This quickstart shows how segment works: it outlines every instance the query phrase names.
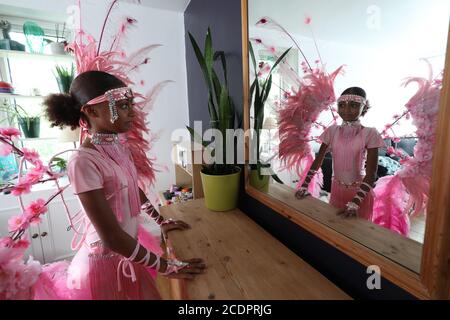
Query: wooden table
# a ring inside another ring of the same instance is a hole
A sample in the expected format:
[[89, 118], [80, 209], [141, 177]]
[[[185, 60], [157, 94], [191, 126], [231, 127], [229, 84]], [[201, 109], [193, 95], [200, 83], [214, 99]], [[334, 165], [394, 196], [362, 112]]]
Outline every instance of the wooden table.
[[190, 224], [192, 228], [184, 231], [171, 231], [169, 235], [166, 249], [170, 249], [178, 259], [203, 258], [208, 266], [205, 273], [197, 276], [194, 280], [179, 280], [169, 279], [168, 283], [171, 299], [219, 299], [223, 300], [234, 299], [238, 300], [253, 299], [348, 299], [351, 298], [263, 229], [238, 209], [227, 212], [212, 212], [205, 208], [203, 198], [185, 203], [162, 207], [160, 212], [167, 218], [180, 219]]

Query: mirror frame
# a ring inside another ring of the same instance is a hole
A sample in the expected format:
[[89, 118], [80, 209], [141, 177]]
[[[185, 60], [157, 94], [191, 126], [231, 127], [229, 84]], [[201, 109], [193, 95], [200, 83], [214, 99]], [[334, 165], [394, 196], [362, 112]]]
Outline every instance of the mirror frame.
[[[245, 167], [245, 190], [247, 194], [336, 248], [365, 266], [376, 265], [380, 267], [383, 277], [420, 299], [450, 299], [450, 162], [450, 125], [446, 125], [445, 120], [450, 120], [450, 29], [449, 29], [442, 90], [441, 95], [438, 125], [434, 149], [433, 170], [428, 204], [424, 239], [420, 269], [420, 273], [416, 273], [373, 250], [361, 244], [287, 204], [256, 189], [250, 185], [248, 164]], [[248, 14], [248, 0], [241, 0], [242, 34], [243, 90], [243, 103], [244, 131], [248, 130], [250, 125], [249, 86], [250, 88], [248, 44], [249, 37]], [[249, 160], [249, 152], [250, 138], [246, 135], [244, 148], [246, 164]], [[320, 200], [312, 198], [308, 203], [321, 202]]]

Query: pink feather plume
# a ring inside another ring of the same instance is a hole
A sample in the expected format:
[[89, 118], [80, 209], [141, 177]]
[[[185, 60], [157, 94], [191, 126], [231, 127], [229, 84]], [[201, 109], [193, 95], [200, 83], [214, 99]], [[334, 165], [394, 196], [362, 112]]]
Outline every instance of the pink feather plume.
[[396, 224], [388, 221], [406, 221], [411, 216], [417, 215], [425, 212], [429, 194], [432, 169], [432, 158], [436, 135], [440, 94], [442, 86], [442, 72], [437, 79], [433, 79], [433, 72], [429, 63], [429, 78], [412, 77], [405, 80], [404, 87], [414, 82], [418, 84], [418, 90], [406, 104], [406, 108], [413, 120], [418, 140], [414, 148], [414, 156], [402, 160], [402, 168], [393, 176], [385, 177], [379, 180], [374, 190], [376, 195], [374, 209], [374, 222], [405, 235], [407, 232], [405, 222], [400, 227]]
[[[129, 27], [135, 24], [136, 20], [130, 17], [126, 17], [124, 21], [120, 26], [114, 39], [110, 51], [100, 51], [101, 43], [96, 43], [95, 39], [91, 36], [86, 34], [82, 29], [78, 30], [75, 41], [67, 47], [75, 53], [78, 74], [79, 73], [94, 70], [103, 71], [112, 74], [129, 86], [135, 85], [130, 77], [130, 73], [137, 70], [142, 65], [146, 64], [150, 61], [148, 56], [154, 49], [159, 47], [159, 44], [148, 45], [127, 56], [119, 49]], [[126, 133], [127, 141], [139, 174], [139, 185], [144, 191], [148, 191], [149, 186], [153, 184], [155, 180], [155, 158], [149, 158], [147, 154], [150, 150], [157, 137], [149, 129], [145, 120], [154, 103], [157, 96], [161, 91], [170, 81], [163, 81], [144, 94], [139, 93], [137, 88], [134, 89], [135, 97], [140, 100], [136, 102], [136, 114], [132, 128], [129, 132]], [[103, 25], [106, 26], [109, 15], [113, 7], [118, 2], [113, 0]]]

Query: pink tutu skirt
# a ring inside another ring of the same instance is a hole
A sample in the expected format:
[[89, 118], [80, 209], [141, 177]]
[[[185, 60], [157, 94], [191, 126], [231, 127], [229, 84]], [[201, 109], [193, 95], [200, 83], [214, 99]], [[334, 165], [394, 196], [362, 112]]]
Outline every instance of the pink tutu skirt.
[[[337, 208], [344, 209], [346, 208], [346, 204], [352, 200], [360, 188], [358, 184], [358, 186], [350, 186], [352, 187], [345, 186], [333, 179], [331, 188], [330, 203], [331, 205]], [[360, 208], [358, 211], [358, 217], [371, 221], [372, 214], [373, 210], [373, 191], [371, 190], [364, 199], [360, 206]]]
[[[97, 248], [93, 250], [83, 246], [74, 257], [71, 263], [65, 261], [53, 263], [45, 266], [35, 286], [34, 300], [157, 300], [161, 299], [155, 283], [156, 271], [146, 268], [139, 264], [133, 263], [136, 282], [122, 274], [122, 270], [118, 273], [119, 263], [123, 257], [105, 248]], [[146, 231], [143, 227], [139, 226], [138, 237], [139, 243], [155, 254], [162, 255], [158, 239]], [[121, 289], [119, 291], [119, 281]]]

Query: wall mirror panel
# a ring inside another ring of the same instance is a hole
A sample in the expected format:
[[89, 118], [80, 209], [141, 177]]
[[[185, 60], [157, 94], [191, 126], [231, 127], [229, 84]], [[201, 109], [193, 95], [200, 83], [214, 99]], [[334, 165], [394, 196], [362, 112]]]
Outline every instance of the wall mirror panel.
[[[442, 0], [420, 1], [364, 1], [286, 0], [275, 2], [267, 0], [243, 0], [242, 4], [245, 111], [245, 128], [254, 130], [246, 146], [248, 165], [246, 173], [246, 189], [249, 194], [367, 265], [382, 263], [388, 270], [386, 277], [419, 296], [427, 297], [432, 294], [423, 275], [433, 251], [427, 251], [440, 231], [432, 227], [440, 219], [448, 219], [445, 209], [436, 203], [448, 193], [448, 169], [442, 171], [449, 133], [443, 122], [448, 113], [448, 67], [448, 49], [450, 3]], [[347, 203], [354, 202], [355, 195], [361, 195], [356, 217], [348, 217]], [[363, 116], [351, 116], [348, 105], [353, 103]], [[372, 190], [361, 186], [368, 176], [373, 176]], [[294, 195], [303, 187], [309, 195], [300, 199]], [[344, 91], [353, 87], [363, 88], [364, 94], [356, 89]], [[326, 146], [321, 162], [321, 147]], [[309, 170], [315, 166], [317, 174]], [[368, 195], [358, 193], [362, 189]]]

